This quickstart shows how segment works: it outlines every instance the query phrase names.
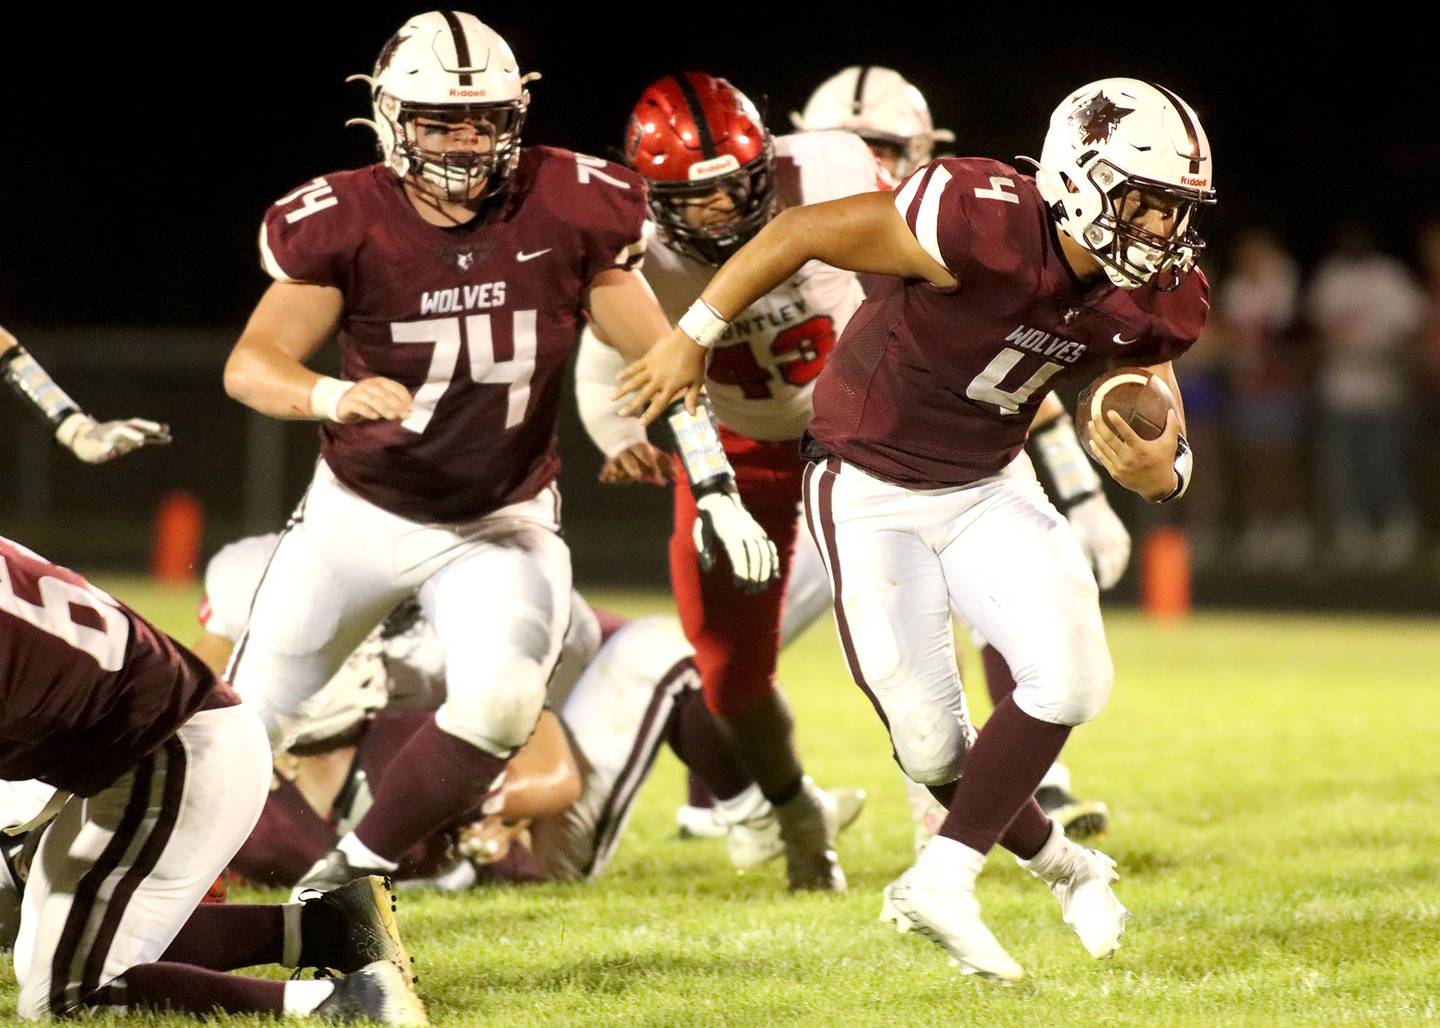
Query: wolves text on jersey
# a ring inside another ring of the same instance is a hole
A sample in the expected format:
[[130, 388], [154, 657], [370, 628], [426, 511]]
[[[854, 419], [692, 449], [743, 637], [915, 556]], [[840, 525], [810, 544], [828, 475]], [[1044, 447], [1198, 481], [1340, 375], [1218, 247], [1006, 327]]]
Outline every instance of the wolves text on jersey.
[[1021, 324], [1005, 338], [1005, 342], [1019, 349], [1029, 351], [1053, 360], [1074, 364], [1082, 358], [1087, 350], [1085, 345]]
[[422, 316], [469, 310], [485, 310], [503, 305], [505, 300], [506, 281], [498, 281], [423, 292], [420, 302], [420, 312]]

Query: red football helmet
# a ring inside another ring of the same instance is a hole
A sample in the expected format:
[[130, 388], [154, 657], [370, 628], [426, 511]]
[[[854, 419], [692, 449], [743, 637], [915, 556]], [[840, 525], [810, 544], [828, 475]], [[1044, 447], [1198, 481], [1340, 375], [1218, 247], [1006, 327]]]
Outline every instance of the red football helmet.
[[631, 166], [648, 180], [650, 210], [667, 242], [695, 259], [718, 266], [758, 231], [771, 217], [775, 190], [773, 145], [751, 100], [725, 80], [694, 71], [658, 80], [646, 89], [633, 110], [626, 133], [625, 156]]

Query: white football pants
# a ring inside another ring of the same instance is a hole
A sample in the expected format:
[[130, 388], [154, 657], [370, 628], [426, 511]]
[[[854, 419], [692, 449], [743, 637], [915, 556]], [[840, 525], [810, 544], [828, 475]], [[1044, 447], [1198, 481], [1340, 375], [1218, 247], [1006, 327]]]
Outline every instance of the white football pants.
[[1096, 583], [1077, 541], [1033, 477], [1016, 471], [957, 488], [915, 491], [879, 479], [837, 459], [807, 469], [805, 487], [806, 514], [832, 585], [839, 636], [852, 674], [887, 723], [898, 761], [909, 776], [922, 784], [941, 785], [957, 779], [973, 733], [957, 669], [950, 618], [952, 610], [1004, 655], [1016, 680], [1015, 703], [1031, 717], [1057, 724], [1077, 725], [1096, 717], [1109, 695], [1113, 671], [1101, 621]]
[[259, 819], [271, 778], [270, 757], [261, 725], [247, 704], [197, 712], [161, 747], [93, 797], [71, 797], [44, 830], [25, 888], [14, 962], [20, 989], [17, 1013], [32, 1021], [76, 1012], [99, 989], [135, 965], [158, 961]]
[[507, 758], [534, 731], [570, 616], [571, 570], [568, 548], [559, 535], [559, 494], [553, 484], [533, 498], [464, 524], [420, 524], [385, 511], [346, 489], [321, 460], [309, 490], [286, 529], [255, 594], [248, 627], [236, 647], [227, 676], [261, 715], [276, 753], [288, 747], [315, 707], [317, 694], [355, 648], [398, 603], [418, 590], [422, 608], [444, 651], [447, 698], [435, 714], [439, 728], [493, 754]]

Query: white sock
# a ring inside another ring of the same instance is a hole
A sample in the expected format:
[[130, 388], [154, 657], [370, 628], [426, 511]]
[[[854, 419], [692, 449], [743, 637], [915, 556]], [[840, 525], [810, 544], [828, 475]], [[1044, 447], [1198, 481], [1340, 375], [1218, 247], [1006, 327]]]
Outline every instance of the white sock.
[[715, 800], [714, 809], [719, 820], [726, 825], [735, 825], [763, 815], [770, 809], [770, 805], [761, 792], [758, 784], [753, 784], [732, 798]]
[[283, 1012], [288, 1015], [304, 1016], [312, 1013], [330, 996], [334, 989], [333, 982], [321, 980], [293, 980], [285, 983], [283, 993]]
[[398, 863], [387, 859], [375, 853], [363, 844], [352, 830], [337, 844], [337, 848], [344, 854], [351, 865], [364, 868], [377, 868], [387, 871], [392, 871], [398, 868]]
[[304, 903], [286, 903], [282, 907], [283, 936], [281, 966], [293, 968], [298, 967], [301, 953], [301, 911]]
[[916, 861], [914, 868], [922, 877], [957, 883], [969, 887], [982, 869], [986, 859], [985, 855], [964, 844], [950, 838], [937, 835], [927, 845]]

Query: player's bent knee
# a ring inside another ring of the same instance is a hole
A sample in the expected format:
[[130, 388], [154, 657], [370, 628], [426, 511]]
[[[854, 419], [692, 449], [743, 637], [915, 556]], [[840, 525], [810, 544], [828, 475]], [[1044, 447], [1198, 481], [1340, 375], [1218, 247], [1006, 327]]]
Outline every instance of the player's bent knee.
[[1103, 709], [1110, 695], [1113, 683], [1113, 663], [1101, 632], [1077, 628], [1073, 646], [1064, 665], [1033, 675], [1029, 680], [1017, 683], [1015, 701], [1022, 711], [1039, 720], [1062, 725], [1078, 725], [1093, 720]]
[[510, 661], [500, 666], [497, 673], [488, 675], [486, 681], [466, 687], [451, 678], [447, 700], [436, 712], [436, 723], [440, 729], [492, 754], [505, 757], [525, 743], [532, 733], [539, 718], [545, 699], [545, 678], [538, 664], [528, 661]]
[[900, 718], [891, 722], [892, 743], [902, 770], [914, 781], [923, 785], [941, 786], [955, 781], [960, 777], [971, 740], [969, 726], [953, 712], [935, 705], [921, 705], [913, 708]]

